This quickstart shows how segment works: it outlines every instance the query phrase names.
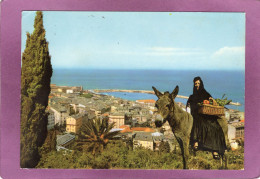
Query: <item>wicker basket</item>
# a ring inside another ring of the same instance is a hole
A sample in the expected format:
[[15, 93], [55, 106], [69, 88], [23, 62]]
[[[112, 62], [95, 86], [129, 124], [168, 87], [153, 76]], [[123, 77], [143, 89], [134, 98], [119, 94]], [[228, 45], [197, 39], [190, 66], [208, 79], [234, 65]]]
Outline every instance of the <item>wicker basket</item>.
[[223, 106], [219, 106], [207, 104], [202, 104], [204, 105], [200, 106], [198, 111], [200, 114], [213, 115], [221, 116], [225, 115], [224, 112], [224, 108]]

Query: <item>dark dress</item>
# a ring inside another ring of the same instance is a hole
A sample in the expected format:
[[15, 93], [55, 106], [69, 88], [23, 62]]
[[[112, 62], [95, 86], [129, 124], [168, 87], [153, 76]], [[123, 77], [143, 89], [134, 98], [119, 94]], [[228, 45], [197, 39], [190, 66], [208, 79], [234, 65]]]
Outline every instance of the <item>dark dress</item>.
[[189, 98], [186, 105], [190, 104], [191, 112], [192, 117], [193, 115], [193, 125], [191, 133], [191, 145], [194, 145], [195, 142], [198, 142], [199, 146], [199, 149], [207, 151], [214, 151], [219, 153], [220, 154], [224, 154], [225, 150], [227, 149], [225, 139], [224, 133], [222, 129], [217, 120], [219, 118], [218, 116], [199, 114], [198, 111], [198, 103], [204, 102], [202, 101], [204, 100], [208, 100], [211, 95], [204, 89], [203, 82], [200, 83], [202, 83], [199, 90], [193, 90], [193, 93]]

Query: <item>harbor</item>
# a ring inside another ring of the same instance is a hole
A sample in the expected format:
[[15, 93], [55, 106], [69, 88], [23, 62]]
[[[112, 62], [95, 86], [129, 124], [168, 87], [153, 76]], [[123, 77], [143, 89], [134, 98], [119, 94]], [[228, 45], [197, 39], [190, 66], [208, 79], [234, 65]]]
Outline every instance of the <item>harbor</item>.
[[[99, 93], [106, 93], [115, 92], [130, 93], [139, 93], [154, 94], [154, 91], [144, 90], [130, 90], [114, 89], [95, 89], [91, 91], [94, 91], [92, 92]], [[228, 105], [240, 106], [242, 105], [238, 102], [230, 102], [230, 104]], [[187, 99], [189, 98], [188, 96], [178, 95], [177, 94], [177, 98]]]

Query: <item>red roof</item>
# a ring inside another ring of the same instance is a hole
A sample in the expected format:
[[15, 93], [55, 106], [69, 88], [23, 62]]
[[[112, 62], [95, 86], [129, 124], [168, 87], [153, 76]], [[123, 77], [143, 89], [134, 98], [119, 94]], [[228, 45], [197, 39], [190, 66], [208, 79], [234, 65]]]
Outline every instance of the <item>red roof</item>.
[[155, 130], [151, 128], [145, 127], [132, 127], [134, 128], [130, 128], [134, 131], [138, 131], [151, 132], [155, 132]]
[[118, 128], [126, 129], [124, 128], [131, 128], [127, 125], [123, 125]]
[[119, 132], [124, 133], [128, 133], [129, 131], [129, 133], [133, 132], [130, 128], [126, 128], [123, 130]]
[[104, 113], [103, 116], [109, 116], [109, 113]]
[[143, 132], [155, 132], [155, 130], [151, 128], [145, 127], [135, 127], [131, 128], [128, 126], [120, 126], [120, 128], [124, 128], [121, 132], [121, 133], [132, 132], [136, 131]]
[[144, 100], [136, 100], [136, 102], [147, 103], [153, 103], [157, 102], [153, 99], [146, 99]]

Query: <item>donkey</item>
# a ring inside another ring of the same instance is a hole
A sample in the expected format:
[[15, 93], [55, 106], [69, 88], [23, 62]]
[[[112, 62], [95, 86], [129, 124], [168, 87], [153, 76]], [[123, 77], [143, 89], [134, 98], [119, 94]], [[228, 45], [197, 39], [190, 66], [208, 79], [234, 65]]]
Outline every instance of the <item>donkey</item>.
[[158, 99], [155, 104], [155, 106], [159, 115], [157, 120], [159, 121], [160, 126], [167, 121], [171, 127], [173, 133], [181, 149], [183, 161], [183, 169], [187, 169], [187, 163], [189, 155], [189, 148], [190, 136], [193, 124], [193, 117], [187, 112], [181, 109], [174, 101], [177, 95], [179, 90], [180, 89], [177, 85], [171, 94], [167, 91], [163, 94], [154, 87], [152, 87]]
[[[157, 112], [159, 115], [156, 121], [160, 128], [161, 125], [167, 121], [171, 127], [173, 133], [181, 149], [183, 160], [183, 169], [187, 169], [187, 163], [189, 155], [189, 148], [190, 136], [193, 124], [193, 118], [190, 113], [187, 112], [181, 109], [174, 101], [177, 95], [179, 90], [179, 88], [177, 85], [171, 94], [167, 91], [163, 94], [154, 87], [152, 87], [158, 99], [155, 104], [155, 108], [156, 107], [158, 111]], [[227, 122], [224, 117], [220, 117], [218, 121], [223, 130], [225, 136], [226, 144], [228, 144], [228, 127]], [[221, 156], [220, 161], [222, 170], [223, 168], [227, 169], [227, 158], [226, 154], [222, 155]]]

